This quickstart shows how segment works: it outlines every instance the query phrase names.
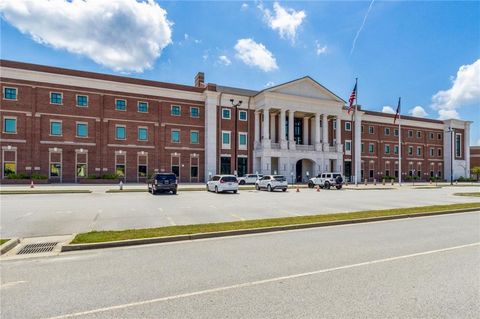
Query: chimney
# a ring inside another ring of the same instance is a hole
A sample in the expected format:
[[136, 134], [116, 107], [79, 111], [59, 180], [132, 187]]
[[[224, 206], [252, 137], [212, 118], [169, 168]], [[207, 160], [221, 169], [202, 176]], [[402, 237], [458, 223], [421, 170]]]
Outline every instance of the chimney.
[[204, 73], [202, 72], [198, 72], [195, 77], [195, 87], [199, 87], [201, 88], [205, 87], [205, 82]]

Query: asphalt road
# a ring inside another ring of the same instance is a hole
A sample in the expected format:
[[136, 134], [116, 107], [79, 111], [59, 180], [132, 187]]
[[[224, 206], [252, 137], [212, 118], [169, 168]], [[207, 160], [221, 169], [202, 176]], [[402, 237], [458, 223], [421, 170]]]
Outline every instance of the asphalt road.
[[68, 253], [53, 257], [0, 261], [1, 273], [0, 304], [3, 318], [266, 318], [478, 318], [480, 309], [480, 212], [458, 214], [263, 234], [175, 243]]
[[241, 191], [237, 194], [217, 194], [200, 191], [190, 192], [181, 192], [177, 195], [152, 195], [148, 193], [134, 193], [108, 194], [101, 191], [90, 194], [22, 195], [0, 195], [0, 232], [2, 238], [43, 236], [71, 234], [93, 230], [118, 230], [130, 228], [143, 228], [175, 225], [281, 217], [378, 209], [406, 207], [467, 202], [479, 202], [478, 198], [453, 196], [453, 193], [478, 191], [478, 187], [446, 187], [439, 189], [414, 189], [407, 187], [401, 189], [385, 190], [336, 190], [316, 192], [312, 189], [302, 189], [300, 193], [290, 190], [286, 193], [278, 192], [271, 193], [264, 191]]

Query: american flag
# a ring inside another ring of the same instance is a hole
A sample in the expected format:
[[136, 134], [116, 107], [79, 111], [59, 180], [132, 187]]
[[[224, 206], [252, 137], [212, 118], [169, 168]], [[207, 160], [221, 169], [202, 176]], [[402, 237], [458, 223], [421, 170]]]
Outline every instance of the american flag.
[[396, 111], [396, 113], [394, 119], [394, 125], [397, 119], [400, 115], [401, 107], [401, 99], [399, 96], [398, 105]]
[[349, 99], [349, 103], [348, 114], [350, 114], [350, 113], [353, 108], [353, 104], [356, 98], [357, 92], [357, 83], [355, 83], [355, 85]]

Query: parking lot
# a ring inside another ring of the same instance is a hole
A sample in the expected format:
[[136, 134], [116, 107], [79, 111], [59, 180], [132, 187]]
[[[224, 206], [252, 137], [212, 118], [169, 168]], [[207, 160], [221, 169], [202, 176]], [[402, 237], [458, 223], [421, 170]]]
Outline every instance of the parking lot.
[[43, 236], [78, 233], [93, 230], [118, 230], [130, 228], [142, 228], [175, 225], [256, 219], [367, 210], [469, 202], [478, 202], [478, 198], [456, 196], [452, 193], [478, 191], [478, 187], [445, 187], [437, 189], [416, 189], [406, 186], [400, 189], [368, 190], [334, 190], [318, 192], [314, 189], [289, 190], [285, 193], [248, 190], [242, 190], [237, 194], [217, 194], [204, 191], [179, 191], [178, 195], [152, 195], [148, 193], [108, 193], [96, 191], [90, 194], [20, 195], [2, 195], [0, 228], [2, 238]]

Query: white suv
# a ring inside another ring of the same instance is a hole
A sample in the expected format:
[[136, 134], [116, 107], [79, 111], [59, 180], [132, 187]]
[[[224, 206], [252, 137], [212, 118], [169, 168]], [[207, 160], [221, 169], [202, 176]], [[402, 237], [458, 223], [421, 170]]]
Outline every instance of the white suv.
[[324, 173], [320, 174], [316, 177], [310, 179], [308, 183], [308, 188], [312, 188], [318, 185], [321, 188], [330, 189], [333, 185], [337, 189], [341, 189], [343, 185], [344, 179], [341, 173], [337, 173], [334, 172], [330, 173]]
[[263, 176], [263, 174], [248, 174], [243, 177], [238, 178], [238, 180], [240, 185], [251, 184], [255, 184], [257, 180], [261, 179]]
[[288, 183], [285, 177], [281, 175], [267, 175], [260, 178], [262, 179], [257, 180], [255, 184], [255, 188], [258, 190], [263, 189], [267, 189], [268, 191], [272, 191], [276, 189], [280, 189], [284, 192], [286, 191], [288, 187]]
[[214, 175], [210, 181], [208, 181], [206, 187], [207, 191], [215, 191], [216, 193], [230, 191], [234, 193], [237, 193], [238, 189], [238, 182], [236, 176], [232, 175]]

